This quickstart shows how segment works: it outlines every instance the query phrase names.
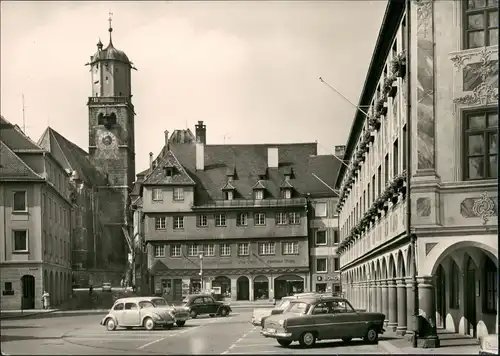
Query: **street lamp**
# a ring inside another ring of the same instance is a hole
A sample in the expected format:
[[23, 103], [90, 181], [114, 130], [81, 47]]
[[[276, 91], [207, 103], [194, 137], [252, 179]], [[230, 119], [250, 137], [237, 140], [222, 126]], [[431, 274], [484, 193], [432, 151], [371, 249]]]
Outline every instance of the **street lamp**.
[[201, 292], [203, 293], [204, 288], [203, 283], [203, 253], [201, 253], [199, 254], [200, 264], [200, 270], [199, 274], [200, 276], [200, 280]]

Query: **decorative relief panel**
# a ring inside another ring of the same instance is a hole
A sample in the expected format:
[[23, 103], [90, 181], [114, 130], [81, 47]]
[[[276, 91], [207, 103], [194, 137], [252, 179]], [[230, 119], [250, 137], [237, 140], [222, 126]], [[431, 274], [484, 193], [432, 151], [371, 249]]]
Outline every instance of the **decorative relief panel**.
[[418, 198], [416, 202], [417, 216], [422, 217], [426, 217], [430, 216], [431, 212], [431, 202], [429, 198]]
[[454, 65], [457, 71], [462, 71], [462, 94], [454, 98], [455, 104], [470, 105], [484, 105], [498, 102], [498, 48], [493, 48], [485, 47], [475, 53], [467, 52], [456, 54], [450, 58]]
[[488, 193], [484, 192], [481, 197], [477, 197], [467, 198], [462, 201], [461, 206], [461, 215], [466, 218], [473, 218], [480, 217], [483, 221], [483, 226], [487, 223], [491, 217], [498, 215], [498, 202], [496, 197], [494, 198], [488, 196]]

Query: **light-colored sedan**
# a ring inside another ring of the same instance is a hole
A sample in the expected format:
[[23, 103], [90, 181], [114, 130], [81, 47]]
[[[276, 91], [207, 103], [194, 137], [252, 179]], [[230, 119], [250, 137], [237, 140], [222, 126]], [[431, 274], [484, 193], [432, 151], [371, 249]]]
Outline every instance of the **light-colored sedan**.
[[112, 331], [119, 327], [124, 327], [128, 329], [135, 327], [143, 327], [147, 330], [153, 330], [156, 326], [161, 326], [165, 328], [171, 328], [176, 324], [179, 326], [184, 326], [185, 322], [189, 318], [189, 314], [183, 310], [179, 310], [174, 307], [170, 307], [163, 298], [153, 297], [131, 297], [118, 299], [105, 317], [101, 320], [100, 324], [106, 327], [107, 331]]

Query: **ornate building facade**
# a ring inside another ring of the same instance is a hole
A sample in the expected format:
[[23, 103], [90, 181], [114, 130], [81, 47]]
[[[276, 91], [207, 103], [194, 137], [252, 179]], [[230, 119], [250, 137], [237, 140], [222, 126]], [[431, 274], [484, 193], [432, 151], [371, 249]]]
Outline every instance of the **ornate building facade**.
[[[370, 107], [367, 117], [360, 109], [356, 114], [346, 148], [349, 169], [342, 167], [336, 184], [340, 192], [339, 212], [341, 268], [344, 288], [356, 307], [386, 313], [388, 327], [403, 333], [412, 333], [415, 296], [412, 287], [412, 276], [416, 274], [419, 312], [431, 329], [437, 327], [476, 337], [498, 331], [497, 161], [498, 97], [498, 14], [496, 1], [438, 1], [424, 0], [411, 2], [411, 35], [406, 36], [406, 11], [404, 2], [390, 0], [388, 4], [359, 104], [360, 108]], [[407, 231], [407, 152], [411, 154], [410, 180], [411, 231], [417, 237], [414, 252]], [[422, 336], [422, 342], [435, 346], [440, 344], [434, 331]], [[411, 120], [407, 120], [408, 94], [411, 102]], [[412, 132], [409, 148], [407, 137], [408, 121]], [[407, 92], [407, 79], [409, 73], [412, 91]], [[407, 58], [409, 42], [411, 56]]]

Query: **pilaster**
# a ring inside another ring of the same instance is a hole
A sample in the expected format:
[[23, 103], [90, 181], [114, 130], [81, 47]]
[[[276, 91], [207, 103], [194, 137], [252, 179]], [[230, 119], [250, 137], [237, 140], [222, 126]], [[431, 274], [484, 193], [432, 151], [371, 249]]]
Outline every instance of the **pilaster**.
[[381, 286], [381, 311], [385, 316], [384, 324], [388, 326], [389, 320], [389, 309], [388, 288], [388, 282], [387, 280], [383, 280], [380, 282]]
[[403, 336], [406, 334], [407, 326], [407, 296], [405, 280], [404, 278], [396, 278], [397, 300], [397, 326], [396, 330], [398, 335]]
[[383, 304], [382, 297], [382, 288], [381, 281], [377, 281], [376, 284], [376, 290], [375, 288], [376, 294], [376, 302], [375, 307], [376, 305], [375, 311], [380, 313], [381, 311], [382, 313], [382, 302]]
[[406, 291], [407, 299], [406, 297], [407, 309], [407, 329], [405, 335], [410, 342], [413, 337], [415, 326], [414, 308], [415, 306], [415, 292], [413, 289], [412, 277], [408, 277], [405, 279], [406, 285]]
[[388, 294], [387, 299], [388, 317], [388, 321], [387, 328], [395, 332], [397, 329], [398, 321], [397, 323], [398, 318], [397, 309], [397, 294], [396, 281], [393, 279], [388, 279], [387, 283]]

